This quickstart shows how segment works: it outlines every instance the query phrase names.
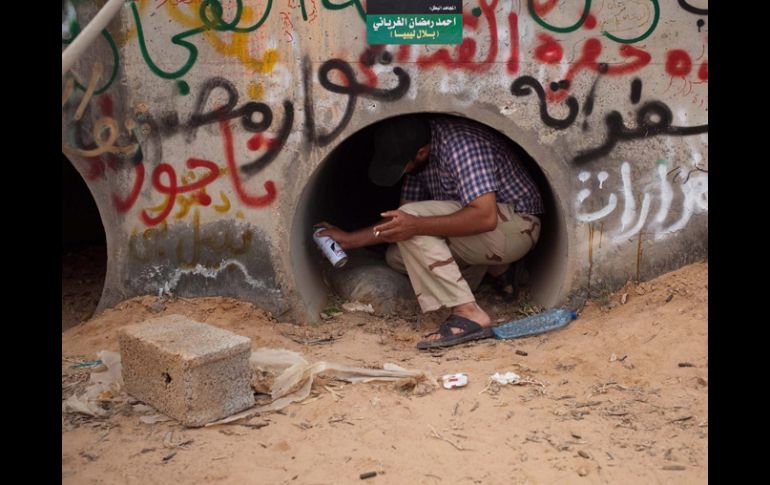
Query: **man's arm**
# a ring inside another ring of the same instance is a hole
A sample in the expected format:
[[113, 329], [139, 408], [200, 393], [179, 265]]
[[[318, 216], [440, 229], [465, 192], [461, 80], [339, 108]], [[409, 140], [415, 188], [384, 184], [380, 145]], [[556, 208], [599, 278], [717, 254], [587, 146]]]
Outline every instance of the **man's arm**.
[[472, 200], [467, 206], [452, 214], [441, 216], [433, 216], [419, 217], [408, 214], [400, 210], [388, 211], [381, 214], [384, 218], [392, 218], [388, 221], [373, 226], [372, 231], [380, 231], [379, 239], [389, 242], [396, 242], [405, 240], [417, 235], [452, 237], [470, 236], [494, 230], [497, 225], [496, 192], [488, 192]]
[[375, 234], [375, 227], [380, 224], [387, 222], [387, 219], [381, 219], [377, 224], [368, 227], [349, 232], [340, 229], [326, 222], [322, 222], [316, 225], [316, 227], [322, 227], [326, 229], [318, 234], [321, 236], [331, 237], [342, 249], [346, 250], [364, 247], [388, 242], [379, 234]]
[[[322, 222], [316, 225], [316, 227], [322, 227], [326, 229], [318, 234], [321, 236], [331, 237], [342, 249], [347, 250], [390, 242], [384, 239], [381, 234], [375, 234], [376, 227], [389, 221], [390, 219], [383, 218], [374, 225], [351, 232], [344, 231], [326, 222]], [[400, 207], [411, 202], [405, 199], [400, 199]]]

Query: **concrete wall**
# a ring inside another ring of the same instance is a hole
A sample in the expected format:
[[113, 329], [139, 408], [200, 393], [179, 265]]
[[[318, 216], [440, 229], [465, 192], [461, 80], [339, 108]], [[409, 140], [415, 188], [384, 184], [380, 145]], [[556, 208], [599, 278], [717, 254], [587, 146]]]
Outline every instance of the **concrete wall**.
[[[558, 235], [550, 268], [544, 268], [538, 293], [546, 305], [584, 298], [587, 289], [611, 289], [638, 275], [644, 279], [706, 256], [707, 248], [708, 182], [708, 22], [706, 0], [572, 1], [464, 1], [464, 40], [460, 46], [367, 46], [362, 0], [211, 0], [203, 10], [199, 0], [145, 0], [128, 3], [62, 83], [62, 148], [87, 182], [99, 208], [107, 236], [108, 268], [100, 309], [138, 294], [226, 295], [249, 300], [273, 312], [304, 320], [323, 304], [324, 290], [308, 248], [307, 185], [330, 153], [349, 136], [381, 119], [411, 112], [444, 112], [468, 117], [494, 127], [523, 147], [537, 161], [553, 192], [555, 213], [550, 221]], [[103, 2], [66, 0], [62, 11], [62, 44], [91, 19]]]

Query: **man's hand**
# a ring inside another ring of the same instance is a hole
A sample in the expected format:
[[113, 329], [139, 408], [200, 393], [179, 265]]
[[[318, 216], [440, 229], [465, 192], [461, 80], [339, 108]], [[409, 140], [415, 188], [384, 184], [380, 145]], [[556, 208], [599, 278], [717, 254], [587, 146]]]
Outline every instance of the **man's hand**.
[[385, 211], [380, 215], [385, 218], [390, 218], [390, 220], [374, 227], [375, 234], [384, 241], [391, 243], [407, 240], [419, 234], [419, 220], [420, 218], [399, 210]]
[[404, 241], [416, 236], [459, 237], [474, 235], [494, 230], [497, 224], [496, 192], [488, 192], [471, 201], [468, 205], [451, 214], [436, 216], [415, 216], [400, 210], [387, 211], [380, 214], [385, 218], [390, 218], [390, 220], [381, 222], [373, 227], [375, 234], [384, 241], [390, 243]]
[[344, 250], [350, 249], [352, 240], [351, 233], [342, 230], [335, 226], [324, 221], [314, 225], [315, 228], [324, 227], [323, 231], [319, 232], [318, 236], [323, 236], [330, 237]]

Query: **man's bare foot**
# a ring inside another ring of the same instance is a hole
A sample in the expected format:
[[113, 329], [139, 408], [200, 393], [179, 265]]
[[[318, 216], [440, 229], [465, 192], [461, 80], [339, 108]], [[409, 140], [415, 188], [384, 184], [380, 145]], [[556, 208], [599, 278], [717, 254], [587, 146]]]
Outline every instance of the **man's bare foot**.
[[[475, 301], [456, 306], [452, 308], [452, 313], [461, 316], [479, 324], [480, 326], [485, 328], [491, 326], [491, 318]], [[441, 338], [437, 333], [426, 338], [425, 341], [432, 341]], [[460, 328], [451, 327], [451, 330], [454, 335], [458, 334], [462, 332]]]

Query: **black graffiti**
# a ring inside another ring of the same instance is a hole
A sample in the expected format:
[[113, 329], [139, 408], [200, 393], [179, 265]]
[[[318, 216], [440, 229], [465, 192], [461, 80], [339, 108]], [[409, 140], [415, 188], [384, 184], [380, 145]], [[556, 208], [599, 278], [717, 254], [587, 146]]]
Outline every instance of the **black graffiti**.
[[[327, 133], [318, 133], [315, 123], [315, 111], [313, 97], [310, 60], [305, 56], [302, 66], [305, 116], [304, 135], [307, 142], [325, 146], [332, 142], [348, 125], [351, 120], [359, 97], [392, 102], [400, 99], [408, 92], [411, 80], [408, 74], [400, 67], [395, 67], [392, 71], [397, 79], [396, 85], [389, 89], [374, 88], [358, 82], [351, 64], [341, 59], [331, 59], [327, 61], [319, 68], [318, 77], [320, 85], [328, 91], [347, 96], [345, 110], [338, 124]], [[365, 65], [371, 66], [376, 60], [387, 65], [392, 59], [382, 53], [378, 56], [375, 50], [370, 49], [362, 55]], [[338, 71], [342, 77], [344, 84], [336, 84], [330, 78], [332, 71]]]
[[[197, 93], [192, 112], [186, 121], [181, 120], [178, 112], [171, 111], [160, 114], [156, 119], [147, 110], [134, 113], [134, 118], [142, 127], [141, 132], [149, 133], [149, 139], [157, 142], [158, 152], [153, 159], [162, 160], [162, 139], [181, 133], [185, 134], [185, 141], [190, 144], [195, 138], [199, 128], [224, 121], [239, 119], [244, 130], [254, 133], [264, 132], [274, 125], [274, 113], [270, 106], [261, 102], [249, 101], [239, 106], [239, 94], [233, 83], [222, 77], [212, 77], [204, 82]], [[313, 101], [313, 89], [312, 68], [308, 57], [303, 60], [302, 73], [305, 121], [303, 138], [310, 143], [325, 146], [332, 142], [350, 123], [359, 97], [385, 101], [395, 101], [400, 99], [408, 92], [411, 82], [409, 75], [400, 67], [393, 67], [392, 72], [396, 78], [395, 86], [387, 89], [376, 88], [360, 83], [351, 64], [341, 59], [330, 59], [322, 64], [318, 72], [318, 81], [325, 90], [347, 97], [345, 110], [337, 125], [327, 133], [318, 133], [315, 122], [315, 105]], [[295, 105], [286, 98], [282, 103], [284, 113], [282, 121], [274, 139], [268, 143], [266, 151], [257, 158], [240, 166], [239, 170], [247, 179], [259, 173], [277, 158], [291, 133], [295, 120]], [[127, 136], [120, 134], [120, 144], [135, 143], [138, 150], [129, 154], [103, 154], [104, 162], [129, 161], [135, 165], [143, 162], [145, 156], [132, 128]], [[98, 148], [98, 144], [84, 127], [81, 119], [69, 126], [69, 135], [77, 149], [93, 150]], [[388, 66], [393, 60], [392, 55], [380, 48], [370, 48], [362, 55], [368, 68], [377, 62]], [[210, 101], [216, 93], [225, 99], [209, 109]], [[332, 80], [335, 70], [341, 80], [339, 84]], [[84, 114], [91, 115], [91, 105]], [[90, 115], [82, 119], [91, 119]]]
[[159, 163], [163, 160], [163, 150], [162, 148], [163, 142], [161, 134], [161, 125], [147, 112], [135, 112], [133, 117], [138, 122], [142, 123], [142, 128], [139, 132], [145, 135], [139, 144], [139, 148], [147, 152], [142, 146], [149, 147], [154, 149], [150, 155], [144, 158], [148, 160], [153, 160]]
[[696, 21], [697, 28], [698, 26], [698, 30], [699, 34], [701, 32], [701, 28], [705, 25], [705, 21], [702, 19], [698, 19], [697, 23]]
[[[164, 136], [170, 136], [182, 130], [186, 133], [186, 140], [189, 144], [194, 139], [197, 129], [203, 126], [233, 119], [240, 118], [241, 125], [247, 132], [258, 133], [266, 131], [273, 125], [274, 117], [272, 109], [266, 103], [250, 101], [238, 107], [239, 95], [233, 83], [222, 77], [214, 77], [205, 81], [198, 94], [188, 122], [181, 124], [178, 113], [174, 112], [165, 113], [161, 118], [160, 131]], [[269, 144], [267, 150], [256, 159], [241, 166], [239, 170], [248, 177], [252, 177], [264, 169], [278, 156], [290, 133], [294, 122], [294, 105], [289, 101], [285, 99], [283, 103], [284, 113], [283, 122], [278, 130], [277, 138]], [[206, 107], [213, 92], [218, 89], [225, 92], [226, 98], [224, 104], [206, 112]]]
[[347, 126], [352, 118], [355, 105], [355, 96], [348, 96], [345, 109], [342, 117], [335, 128], [324, 134], [318, 132], [315, 123], [315, 113], [312, 84], [312, 71], [309, 58], [306, 55], [303, 59], [302, 71], [303, 79], [304, 105], [305, 121], [303, 132], [306, 142], [321, 146], [325, 146], [332, 142]]
[[[398, 78], [398, 82], [395, 87], [388, 89], [373, 88], [360, 83], [356, 80], [354, 71], [350, 64], [341, 59], [332, 59], [325, 62], [321, 67], [318, 75], [320, 84], [328, 91], [346, 95], [357, 96], [384, 101], [395, 101], [400, 99], [408, 92], [410, 85], [410, 77], [402, 68], [398, 67], [393, 68], [393, 73]], [[336, 84], [329, 79], [329, 73], [334, 70], [338, 71], [345, 77], [345, 84]]]
[[698, 15], [708, 15], [708, 8], [704, 9], [695, 7], [691, 5], [685, 0], [678, 0], [680, 7], [686, 11]]
[[568, 80], [561, 80], [557, 82], [555, 81], [550, 83], [550, 89], [555, 92], [559, 90], [560, 89], [565, 89], [565, 90], [569, 89], [570, 85], [570, 81]]
[[284, 121], [278, 131], [277, 137], [275, 140], [263, 155], [250, 163], [244, 165], [240, 167], [241, 172], [250, 177], [255, 175], [271, 163], [279, 154], [290, 134], [294, 121], [294, 107], [292, 102], [288, 100], [283, 100], [284, 116]]
[[640, 101], [641, 97], [642, 87], [642, 81], [638, 78], [634, 78], [631, 83], [631, 87], [630, 100], [632, 104], [636, 104]]
[[618, 142], [630, 140], [648, 138], [660, 135], [681, 136], [686, 136], [704, 133], [708, 133], [708, 125], [700, 125], [689, 127], [672, 126], [673, 115], [669, 107], [661, 101], [649, 101], [638, 108], [636, 118], [637, 128], [626, 128], [622, 115], [617, 111], [612, 111], [605, 117], [605, 123], [607, 127], [607, 136], [605, 142], [598, 147], [583, 151], [573, 158], [573, 163], [582, 164], [597, 159], [608, 154]]
[[[255, 133], [263, 132], [271, 126], [273, 119], [272, 110], [265, 103], [250, 101], [235, 110], [239, 99], [238, 91], [231, 82], [221, 77], [215, 77], [206, 81], [198, 95], [190, 120], [185, 127], [188, 131], [188, 136], [192, 136], [197, 128], [204, 125], [237, 118], [241, 118], [241, 124], [245, 130]], [[227, 99], [224, 105], [218, 107], [211, 111], [203, 112], [214, 89], [223, 89], [227, 95]], [[253, 118], [254, 113], [259, 113], [260, 118], [257, 122]]]
[[[638, 108], [636, 114], [636, 128], [627, 128], [619, 111], [611, 111], [605, 118], [607, 129], [606, 139], [600, 146], [579, 152], [573, 159], [574, 164], [582, 164], [609, 154], [618, 142], [652, 137], [660, 135], [679, 136], [688, 136], [708, 132], [708, 124], [689, 127], [672, 126], [673, 116], [670, 108], [662, 101], [649, 101]], [[539, 98], [541, 119], [546, 126], [559, 130], [563, 130], [571, 126], [576, 119], [579, 109], [579, 102], [571, 95], [565, 100], [570, 112], [564, 119], [555, 119], [548, 114], [544, 89], [537, 80], [530, 76], [522, 76], [514, 81], [510, 88], [514, 96], [527, 96], [534, 90]], [[593, 83], [583, 107], [583, 112], [587, 117], [592, 114], [597, 86], [602, 74], [607, 73], [606, 69], [600, 69], [600, 74]], [[631, 84], [631, 102], [636, 105], [641, 98], [642, 80], [636, 77]], [[588, 124], [585, 120], [581, 129], [587, 130]]]
[[386, 50], [384, 45], [371, 45], [363, 52], [359, 58], [359, 61], [367, 67], [371, 67], [375, 65], [375, 63], [379, 63], [383, 65], [389, 65], [393, 60], [392, 54]]
[[567, 129], [575, 120], [579, 110], [579, 105], [577, 100], [573, 96], [569, 96], [566, 100], [567, 107], [569, 108], [569, 112], [566, 118], [562, 119], [553, 118], [548, 112], [545, 92], [543, 88], [537, 80], [530, 76], [522, 76], [514, 81], [511, 86], [511, 91], [514, 96], [527, 96], [534, 90], [537, 94], [540, 104], [540, 115], [544, 124], [549, 127], [560, 130]]

